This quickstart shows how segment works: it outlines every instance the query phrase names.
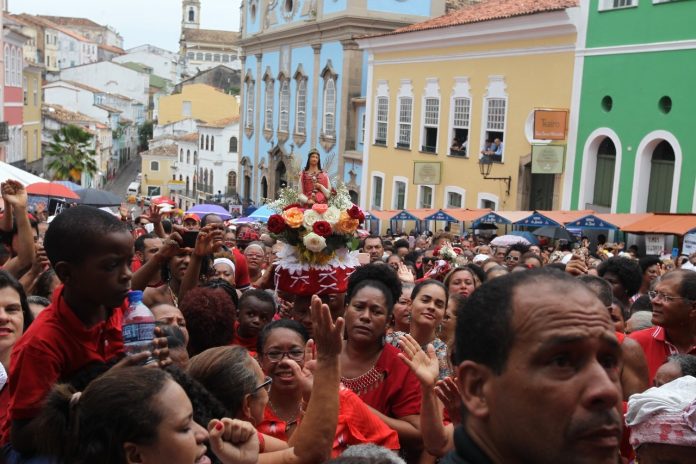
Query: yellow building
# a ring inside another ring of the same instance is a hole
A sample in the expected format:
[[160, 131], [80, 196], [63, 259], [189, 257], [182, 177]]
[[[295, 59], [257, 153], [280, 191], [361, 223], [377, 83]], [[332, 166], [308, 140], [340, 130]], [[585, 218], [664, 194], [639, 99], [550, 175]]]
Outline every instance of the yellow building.
[[[533, 144], [550, 144], [550, 140], [535, 140], [533, 130], [535, 109], [570, 109], [579, 6], [576, 0], [483, 0], [444, 16], [402, 28], [390, 33], [359, 40], [361, 48], [367, 50], [369, 63], [362, 182], [368, 194], [362, 196], [363, 208], [380, 210], [422, 208], [490, 208], [502, 210], [554, 209], [560, 207], [563, 174], [532, 174], [531, 152]], [[488, 176], [503, 180], [483, 179], [479, 163], [485, 149], [491, 170]], [[486, 139], [502, 141], [497, 147], [486, 147]], [[565, 145], [563, 140], [554, 140], [553, 145]]]
[[239, 115], [239, 104], [236, 97], [226, 94], [211, 86], [203, 84], [191, 84], [183, 87], [181, 93], [160, 97], [159, 104], [158, 124], [163, 125], [189, 118], [198, 119], [206, 122], [210, 122]]
[[27, 63], [23, 71], [23, 91], [24, 95], [23, 118], [23, 146], [27, 169], [37, 172], [43, 172], [42, 148], [41, 144], [42, 138], [42, 118], [41, 114], [42, 100], [42, 66], [30, 63]]
[[149, 197], [163, 195], [168, 196], [170, 192], [168, 187], [169, 181], [173, 180], [173, 170], [174, 164], [177, 160], [177, 146], [174, 144], [167, 144], [155, 147], [140, 153], [141, 159], [141, 165], [142, 181], [141, 194], [145, 195]]

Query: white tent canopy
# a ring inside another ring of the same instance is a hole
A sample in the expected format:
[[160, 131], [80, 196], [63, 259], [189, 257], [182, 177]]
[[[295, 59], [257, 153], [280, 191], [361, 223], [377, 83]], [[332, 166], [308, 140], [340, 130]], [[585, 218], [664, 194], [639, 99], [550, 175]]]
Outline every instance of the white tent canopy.
[[4, 182], [9, 179], [17, 180], [25, 186], [39, 182], [49, 182], [42, 178], [4, 162], [0, 162], [0, 182]]

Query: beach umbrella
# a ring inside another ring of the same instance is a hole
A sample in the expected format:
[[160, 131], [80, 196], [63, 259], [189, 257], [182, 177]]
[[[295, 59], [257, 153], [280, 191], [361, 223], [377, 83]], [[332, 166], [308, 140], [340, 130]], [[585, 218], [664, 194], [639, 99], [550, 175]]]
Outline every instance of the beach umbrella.
[[52, 183], [59, 184], [64, 186], [68, 188], [74, 192], [78, 190], [84, 189], [85, 187], [75, 183], [71, 181], [61, 180], [57, 180], [59, 181], [52, 181]]
[[528, 231], [524, 231], [514, 230], [509, 232], [510, 235], [514, 235], [522, 237], [526, 239], [530, 244], [534, 244], [535, 245], [539, 243], [539, 240], [537, 236]]
[[528, 245], [531, 243], [523, 237], [515, 235], [508, 234], [494, 238], [490, 243], [491, 245], [496, 246], [502, 246], [507, 247], [519, 243], [526, 245]]
[[198, 215], [201, 219], [205, 216], [209, 214], [214, 214], [219, 216], [223, 220], [227, 220], [232, 219], [232, 215], [223, 207], [219, 205], [213, 204], [200, 204], [193, 207], [186, 211], [186, 214], [192, 213]]
[[275, 212], [267, 205], [263, 205], [257, 209], [247, 217], [253, 219], [258, 222], [267, 222], [269, 218]]
[[109, 206], [120, 206], [123, 200], [119, 196], [107, 191], [90, 188], [85, 188], [76, 192], [79, 196], [78, 204], [80, 204], [98, 207]]
[[544, 226], [534, 231], [533, 234], [539, 236], [547, 237], [553, 240], [565, 240], [569, 242], [573, 242], [573, 236], [565, 228], [556, 226]]

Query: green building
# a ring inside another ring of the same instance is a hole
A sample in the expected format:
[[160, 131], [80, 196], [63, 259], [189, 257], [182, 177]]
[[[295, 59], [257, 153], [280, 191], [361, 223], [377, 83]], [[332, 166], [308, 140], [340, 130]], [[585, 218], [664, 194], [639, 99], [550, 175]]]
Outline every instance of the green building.
[[696, 174], [696, 9], [696, 0], [591, 0], [582, 2], [575, 72], [563, 205], [566, 209], [591, 209], [604, 212], [696, 212], [694, 197]]

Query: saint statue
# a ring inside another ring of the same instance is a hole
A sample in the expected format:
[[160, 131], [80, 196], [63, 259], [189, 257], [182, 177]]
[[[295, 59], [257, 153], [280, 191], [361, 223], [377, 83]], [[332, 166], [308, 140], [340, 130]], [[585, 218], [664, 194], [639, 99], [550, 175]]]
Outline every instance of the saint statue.
[[315, 149], [311, 149], [309, 153], [306, 165], [300, 176], [300, 185], [302, 190], [302, 194], [306, 197], [306, 204], [311, 207], [314, 203], [321, 203], [326, 204], [330, 195], [331, 188], [328, 175], [322, 170], [319, 152]]

